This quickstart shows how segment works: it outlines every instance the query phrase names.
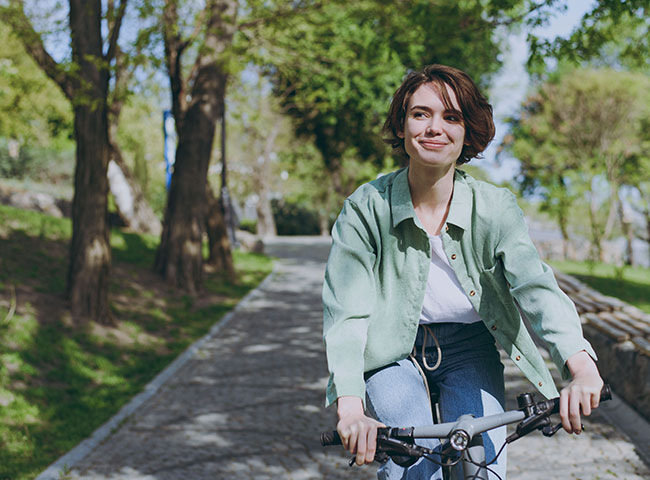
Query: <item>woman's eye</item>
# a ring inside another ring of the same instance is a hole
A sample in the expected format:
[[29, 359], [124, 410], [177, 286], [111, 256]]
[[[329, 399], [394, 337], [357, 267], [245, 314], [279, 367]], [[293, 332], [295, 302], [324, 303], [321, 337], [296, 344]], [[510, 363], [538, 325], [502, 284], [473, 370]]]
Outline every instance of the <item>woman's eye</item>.
[[425, 116], [424, 112], [414, 112], [413, 115], [414, 118], [423, 118]]

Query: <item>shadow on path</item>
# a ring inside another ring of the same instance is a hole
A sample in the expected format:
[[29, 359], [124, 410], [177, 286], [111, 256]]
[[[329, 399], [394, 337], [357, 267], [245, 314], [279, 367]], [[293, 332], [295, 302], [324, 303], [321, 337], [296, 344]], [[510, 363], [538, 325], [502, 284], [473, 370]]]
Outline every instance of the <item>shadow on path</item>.
[[341, 449], [323, 449], [318, 442], [319, 433], [335, 426], [335, 411], [324, 409], [324, 391], [328, 377], [322, 342], [321, 288], [324, 265], [329, 249], [329, 239], [314, 237], [281, 239], [267, 245], [267, 253], [280, 259], [280, 264], [272, 280], [249, 301], [214, 338], [199, 351], [154, 398], [149, 401], [113, 435], [75, 468], [72, 477], [88, 479], [249, 479], [375, 478], [375, 467], [349, 469], [347, 465], [348, 458]]

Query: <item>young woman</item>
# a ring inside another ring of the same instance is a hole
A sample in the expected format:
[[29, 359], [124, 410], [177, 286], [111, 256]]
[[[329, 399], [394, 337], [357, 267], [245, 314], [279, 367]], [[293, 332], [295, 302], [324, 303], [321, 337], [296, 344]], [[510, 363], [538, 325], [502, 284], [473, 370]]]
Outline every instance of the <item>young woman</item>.
[[[432, 65], [408, 75], [394, 95], [384, 127], [385, 140], [408, 161], [408, 166], [362, 186], [346, 200], [332, 231], [333, 243], [324, 280], [324, 337], [330, 374], [326, 404], [336, 404], [339, 419], [337, 428], [346, 449], [356, 455], [356, 464], [370, 463], [375, 455], [376, 427], [424, 425], [432, 422], [427, 385], [439, 389], [442, 421], [452, 421], [462, 414], [486, 415], [504, 411], [504, 371], [495, 344], [496, 339], [530, 381], [546, 398], [559, 395], [551, 376], [522, 321], [521, 312], [548, 346], [553, 360], [570, 383], [561, 392], [561, 420], [567, 433], [581, 433], [580, 413], [587, 415], [597, 406], [603, 382], [595, 365], [595, 353], [583, 336], [574, 305], [558, 287], [550, 268], [540, 261], [513, 193], [479, 181], [455, 168], [480, 154], [494, 137], [492, 109], [467, 74], [450, 66]], [[432, 462], [422, 460], [405, 469], [390, 461], [378, 470], [379, 479], [442, 479], [441, 470]], [[505, 439], [505, 427], [484, 436], [487, 459], [492, 458]], [[505, 479], [505, 453], [493, 468]]]

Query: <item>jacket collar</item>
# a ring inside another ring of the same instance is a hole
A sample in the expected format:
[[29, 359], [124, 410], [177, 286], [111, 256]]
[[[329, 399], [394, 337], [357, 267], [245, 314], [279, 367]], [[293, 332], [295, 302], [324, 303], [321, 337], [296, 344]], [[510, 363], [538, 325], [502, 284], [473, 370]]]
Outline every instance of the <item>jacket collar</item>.
[[[446, 222], [454, 225], [466, 231], [471, 225], [472, 203], [472, 194], [471, 189], [467, 183], [464, 172], [456, 169], [454, 176], [454, 187], [449, 211]], [[421, 228], [421, 224], [415, 213], [410, 192], [408, 181], [408, 166], [402, 170], [398, 171], [393, 181], [392, 192], [390, 200], [392, 215], [392, 222], [394, 228], [406, 219], [411, 218]]]

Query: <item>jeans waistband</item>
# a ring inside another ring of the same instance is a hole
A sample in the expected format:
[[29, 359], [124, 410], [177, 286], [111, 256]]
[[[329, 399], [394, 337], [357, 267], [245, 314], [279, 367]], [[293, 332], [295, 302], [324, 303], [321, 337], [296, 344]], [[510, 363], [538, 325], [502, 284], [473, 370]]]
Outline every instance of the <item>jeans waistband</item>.
[[[494, 342], [495, 341], [483, 322], [475, 322], [470, 324], [460, 323], [449, 322], [445, 323], [437, 323], [427, 324], [427, 326], [435, 336], [441, 346], [450, 345], [462, 342], [472, 341], [472, 343]], [[415, 343], [415, 347], [421, 347], [424, 336], [424, 328], [420, 325], [417, 332]], [[435, 347], [434, 340], [428, 335], [426, 347]]]

